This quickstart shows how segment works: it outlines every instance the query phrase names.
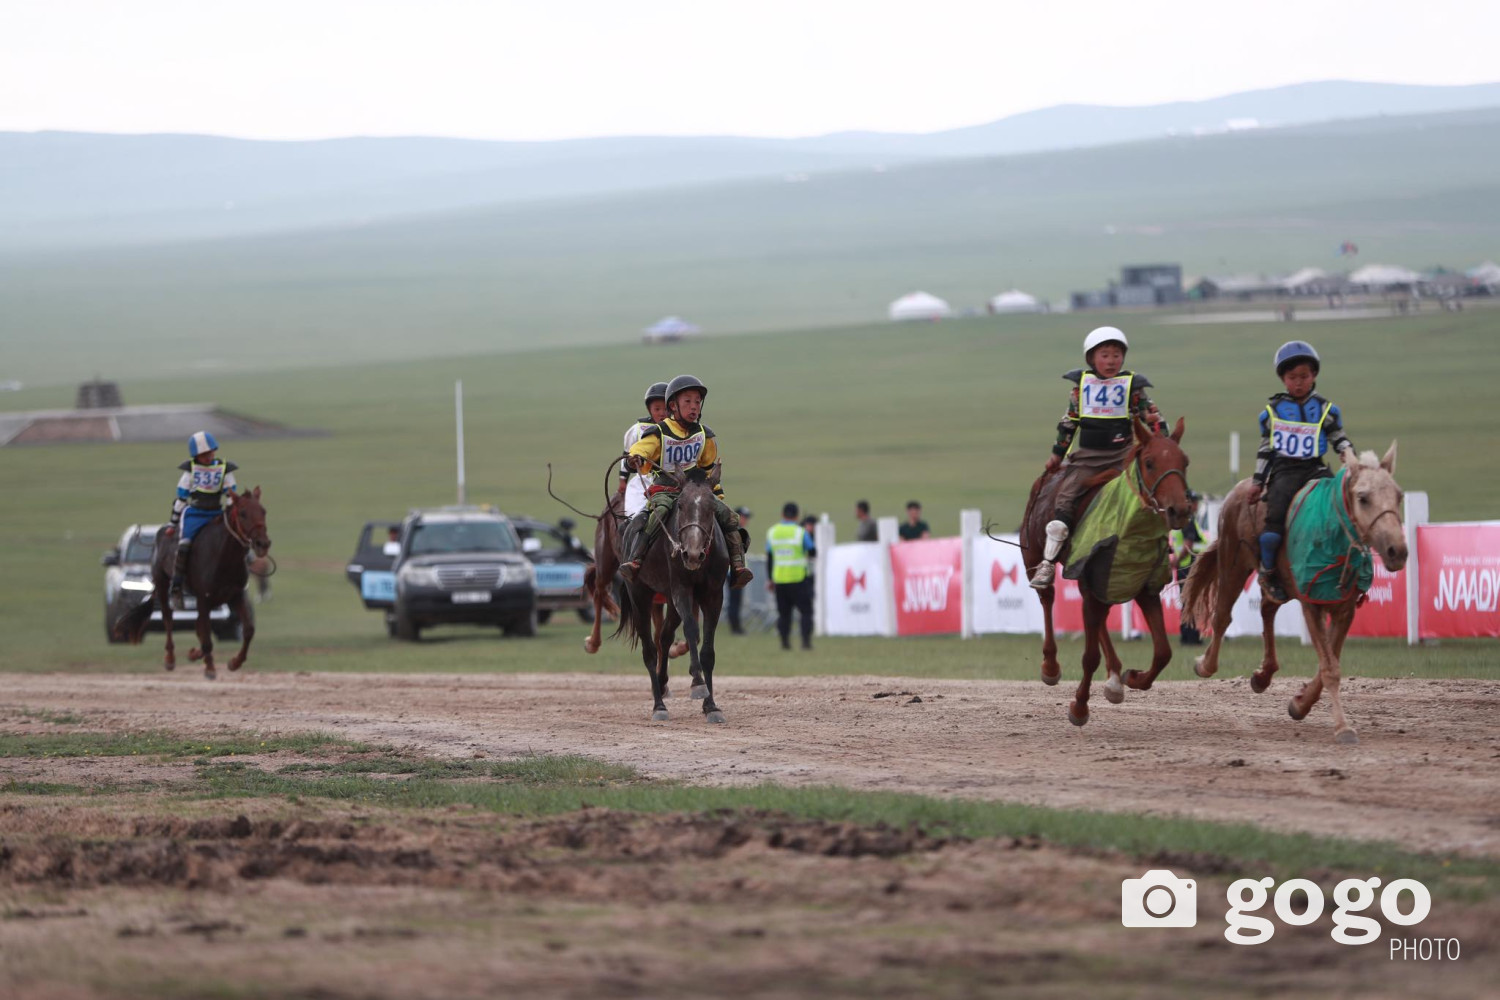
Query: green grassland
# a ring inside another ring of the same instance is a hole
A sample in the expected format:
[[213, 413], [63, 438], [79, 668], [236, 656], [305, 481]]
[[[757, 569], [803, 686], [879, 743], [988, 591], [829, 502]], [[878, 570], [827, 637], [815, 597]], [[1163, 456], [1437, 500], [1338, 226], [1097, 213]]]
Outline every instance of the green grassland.
[[1500, 192], [1492, 166], [1500, 152], [1500, 110], [1124, 144], [1108, 147], [810, 176], [805, 182], [761, 181], [417, 217], [402, 221], [256, 238], [5, 258], [0, 269], [0, 378], [67, 383], [96, 373], [127, 378], [425, 358], [634, 340], [640, 328], [669, 312], [685, 315], [713, 333], [802, 329], [875, 321], [892, 299], [919, 287], [969, 308], [1012, 286], [1060, 301], [1070, 289], [1101, 288], [1127, 262], [1180, 261], [1189, 275], [1351, 267], [1333, 248], [1352, 238], [1365, 261], [1463, 268], [1500, 255]]
[[[545, 496], [546, 464], [553, 463], [558, 493], [591, 510], [601, 503], [606, 469], [645, 384], [687, 369], [711, 385], [706, 419], [721, 436], [728, 499], [754, 507], [758, 534], [787, 498], [832, 514], [843, 539], [851, 538], [853, 501], [868, 497], [878, 514], [895, 515], [908, 498], [921, 498], [937, 534], [956, 533], [958, 510], [975, 506], [1002, 527], [1018, 521], [1026, 491], [1047, 453], [1067, 388], [1057, 375], [1075, 364], [1085, 328], [1110, 317], [986, 318], [918, 326], [872, 326], [721, 338], [667, 348], [577, 348], [383, 365], [351, 363], [340, 369], [124, 383], [129, 403], [210, 400], [236, 411], [330, 432], [321, 438], [223, 442], [245, 485], [262, 485], [279, 569], [250, 661], [253, 669], [641, 670], [637, 656], [619, 642], [585, 658], [577, 619], [560, 614], [536, 641], [502, 641], [495, 630], [437, 629], [417, 648], [385, 639], [378, 614], [364, 611], [341, 572], [362, 522], [454, 499], [453, 380], [465, 380], [470, 498], [511, 512], [556, 517], [566, 512]], [[1321, 389], [1341, 405], [1355, 443], [1380, 450], [1400, 438], [1399, 478], [1407, 489], [1429, 491], [1435, 521], [1494, 517], [1500, 470], [1490, 458], [1500, 446], [1500, 412], [1481, 404], [1499, 370], [1492, 356], [1500, 311], [1472, 311], [1314, 324], [1154, 326], [1142, 315], [1118, 317], [1136, 344], [1130, 360], [1156, 382], [1155, 397], [1168, 417], [1186, 416], [1191, 484], [1209, 492], [1228, 487], [1227, 434], [1239, 429], [1248, 469], [1257, 406], [1277, 384], [1267, 369], [1272, 350], [1290, 335], [1311, 337], [1327, 361]], [[0, 449], [0, 607], [4, 622], [0, 668], [27, 670], [159, 670], [159, 639], [140, 649], [104, 645], [99, 556], [131, 521], [161, 521], [168, 512], [182, 446], [169, 444]], [[966, 677], [1031, 677], [1036, 663], [1035, 639], [824, 640], [815, 658], [782, 657], [770, 639], [726, 637], [725, 673], [870, 673]], [[1495, 676], [1490, 643], [1412, 650], [1394, 643], [1358, 643], [1350, 672]], [[60, 387], [9, 394], [4, 404], [16, 408], [68, 405], [71, 391]], [[1225, 670], [1241, 670], [1259, 658], [1250, 642], [1232, 644]], [[1293, 647], [1288, 669], [1307, 670], [1311, 657]], [[1181, 659], [1168, 676], [1188, 673]]]

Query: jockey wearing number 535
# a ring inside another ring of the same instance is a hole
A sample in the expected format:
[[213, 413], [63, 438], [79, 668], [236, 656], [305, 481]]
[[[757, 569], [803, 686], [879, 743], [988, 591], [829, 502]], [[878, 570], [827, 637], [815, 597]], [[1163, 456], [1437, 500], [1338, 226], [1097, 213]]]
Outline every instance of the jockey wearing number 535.
[[[693, 375], [679, 375], [668, 384], [666, 398], [669, 415], [658, 424], [644, 428], [640, 438], [629, 450], [625, 463], [629, 471], [655, 471], [653, 483], [648, 490], [645, 530], [631, 535], [630, 550], [620, 569], [621, 575], [631, 581], [639, 569], [642, 554], [660, 531], [678, 498], [678, 489], [670, 474], [682, 474], [694, 468], [709, 470], [718, 462], [719, 454], [714, 432], [699, 422], [708, 388]], [[754, 578], [745, 565], [739, 517], [724, 501], [722, 488], [717, 485], [714, 489], [716, 519], [724, 535], [729, 555], [733, 588], [742, 588]]]
[[170, 589], [171, 599], [180, 606], [191, 541], [203, 525], [219, 516], [223, 495], [233, 495], [236, 487], [234, 473], [237, 466], [216, 457], [217, 442], [209, 432], [203, 431], [192, 435], [188, 443], [190, 459], [179, 466], [182, 473], [178, 483], [170, 520], [172, 526], [180, 535]]

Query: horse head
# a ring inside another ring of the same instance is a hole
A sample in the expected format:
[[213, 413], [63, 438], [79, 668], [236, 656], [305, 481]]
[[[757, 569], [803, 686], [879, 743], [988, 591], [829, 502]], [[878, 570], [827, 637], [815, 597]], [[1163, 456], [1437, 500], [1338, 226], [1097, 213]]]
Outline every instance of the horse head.
[[1361, 542], [1377, 554], [1388, 571], [1393, 573], [1403, 569], [1409, 554], [1400, 509], [1404, 493], [1394, 478], [1397, 445], [1394, 439], [1383, 458], [1377, 459], [1373, 451], [1366, 451], [1355, 457], [1352, 450], [1345, 453], [1344, 465], [1348, 472], [1344, 499]]
[[226, 515], [232, 533], [254, 550], [257, 557], [264, 558], [272, 544], [267, 532], [265, 508], [260, 503], [261, 489], [257, 485], [253, 490], [238, 494], [233, 494]]
[[1186, 426], [1181, 416], [1170, 434], [1153, 432], [1143, 421], [1135, 420], [1136, 453], [1142, 488], [1147, 504], [1164, 515], [1173, 529], [1183, 529], [1192, 517], [1192, 504], [1188, 497], [1186, 474], [1189, 458], [1179, 445]]
[[703, 566], [713, 546], [715, 517], [713, 485], [718, 481], [719, 467], [717, 463], [711, 472], [695, 469], [683, 474], [675, 474], [671, 477], [681, 493], [671, 516], [668, 520], [665, 533], [671, 548], [672, 557], [680, 559], [687, 571], [695, 572]]

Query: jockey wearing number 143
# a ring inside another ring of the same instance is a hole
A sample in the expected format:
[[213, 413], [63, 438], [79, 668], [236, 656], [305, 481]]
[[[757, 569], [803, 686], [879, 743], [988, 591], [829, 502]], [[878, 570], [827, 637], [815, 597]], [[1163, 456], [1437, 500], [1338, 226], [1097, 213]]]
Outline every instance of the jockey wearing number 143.
[[180, 534], [170, 588], [170, 596], [175, 605], [181, 606], [186, 569], [192, 539], [203, 525], [219, 516], [223, 495], [233, 496], [236, 486], [234, 474], [237, 466], [216, 457], [217, 442], [207, 430], [193, 434], [188, 443], [191, 459], [178, 466], [182, 473], [178, 483], [170, 520], [171, 525]]
[[[693, 375], [679, 375], [670, 382], [665, 393], [669, 415], [658, 424], [644, 428], [640, 438], [629, 450], [625, 465], [631, 471], [655, 469], [653, 485], [648, 490], [645, 530], [631, 535], [630, 549], [620, 568], [621, 576], [633, 581], [645, 549], [661, 530], [678, 497], [678, 488], [670, 477], [696, 468], [711, 470], [719, 458], [716, 439], [712, 430], [699, 422], [708, 388]], [[742, 588], [754, 578], [746, 565], [738, 515], [724, 501], [721, 487], [714, 486], [715, 516], [725, 538], [731, 566], [731, 588]]]

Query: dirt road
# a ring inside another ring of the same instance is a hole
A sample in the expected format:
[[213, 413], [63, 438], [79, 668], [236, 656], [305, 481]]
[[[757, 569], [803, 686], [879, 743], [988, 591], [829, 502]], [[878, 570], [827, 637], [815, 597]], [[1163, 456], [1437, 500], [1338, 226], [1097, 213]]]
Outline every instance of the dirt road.
[[[645, 678], [595, 675], [455, 675], [243, 674], [210, 683], [187, 667], [159, 676], [9, 675], [5, 679], [0, 705], [85, 713], [111, 728], [159, 727], [172, 730], [332, 731], [360, 740], [455, 756], [577, 753], [636, 766], [649, 775], [696, 782], [821, 784], [1249, 822], [1280, 830], [1397, 841], [1419, 849], [1500, 855], [1500, 724], [1500, 683], [1470, 680], [1348, 680], [1345, 704], [1362, 738], [1357, 747], [1336, 746], [1323, 705], [1300, 724], [1288, 719], [1284, 706], [1298, 680], [1278, 681], [1266, 695], [1252, 695], [1245, 680], [1163, 683], [1114, 707], [1095, 694], [1091, 723], [1075, 730], [1063, 714], [1073, 687], [1017, 682], [917, 681], [888, 678], [721, 678], [716, 692], [730, 722], [710, 727], [679, 679], [670, 722], [651, 723]], [[9, 777], [21, 779], [45, 762], [8, 760]]]

